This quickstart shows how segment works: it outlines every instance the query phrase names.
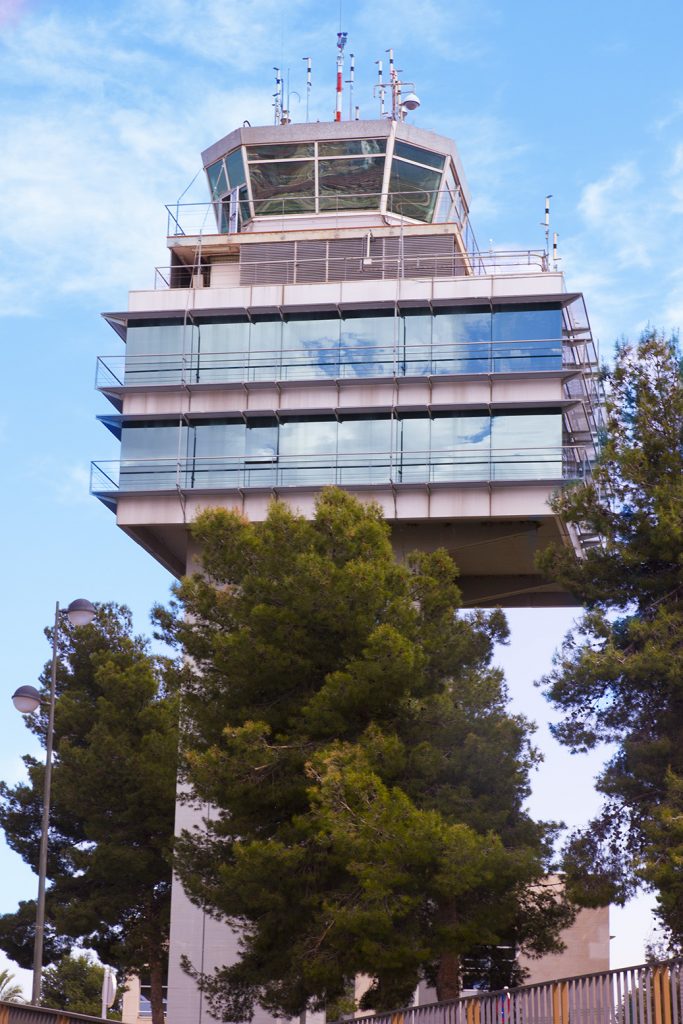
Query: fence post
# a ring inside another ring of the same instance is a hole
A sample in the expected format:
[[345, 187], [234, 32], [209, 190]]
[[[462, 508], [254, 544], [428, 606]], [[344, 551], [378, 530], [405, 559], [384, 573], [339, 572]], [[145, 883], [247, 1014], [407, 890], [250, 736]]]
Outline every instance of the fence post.
[[566, 982], [555, 982], [552, 986], [552, 999], [553, 1013], [552, 1020], [553, 1024], [569, 1024], [568, 988]]
[[479, 999], [475, 998], [468, 1001], [466, 1009], [466, 1018], [467, 1024], [480, 1024], [481, 1018], [481, 1004]]
[[667, 967], [656, 967], [653, 971], [652, 978], [653, 1000], [653, 1004], [655, 1024], [672, 1024], [672, 1019], [670, 989], [670, 973]]

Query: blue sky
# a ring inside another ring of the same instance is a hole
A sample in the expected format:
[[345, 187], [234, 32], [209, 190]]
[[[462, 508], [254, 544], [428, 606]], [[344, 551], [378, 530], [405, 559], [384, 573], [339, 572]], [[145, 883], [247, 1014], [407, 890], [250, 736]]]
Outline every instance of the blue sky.
[[[40, 0], [0, 0], [0, 326], [5, 374], [0, 430], [5, 499], [0, 507], [6, 581], [0, 597], [5, 696], [0, 701], [0, 778], [16, 780], [30, 740], [8, 698], [17, 685], [33, 681], [49, 653], [42, 631], [59, 601], [80, 597], [127, 602], [143, 631], [151, 604], [166, 597], [171, 579], [115, 527], [112, 515], [88, 494], [88, 461], [117, 457], [113, 438], [94, 420], [108, 405], [92, 390], [96, 355], [119, 352], [117, 339], [98, 312], [125, 308], [127, 288], [152, 287], [154, 265], [166, 265], [164, 204], [176, 201], [200, 170], [199, 152], [247, 119], [253, 124], [271, 122], [272, 66], [291, 68], [291, 88], [304, 96], [304, 55], [313, 57], [312, 120], [332, 118], [339, 7], [302, 0], [246, 0], [45, 2]], [[552, 218], [569, 287], [583, 290], [604, 357], [619, 336], [634, 336], [648, 323], [670, 330], [683, 322], [683, 91], [680, 72], [683, 7], [674, 1], [549, 4], [528, 0], [409, 0], [342, 0], [342, 25], [356, 58], [356, 98], [363, 116], [375, 116], [374, 63], [392, 45], [405, 76], [414, 81], [423, 104], [412, 120], [456, 139], [473, 196], [472, 220], [481, 248], [541, 248], [544, 195], [553, 193]], [[572, 613], [520, 611], [512, 616], [513, 642], [502, 655], [515, 705], [543, 723], [550, 713], [531, 682], [545, 671]], [[596, 806], [590, 783], [600, 759], [573, 758], [556, 748], [542, 724], [538, 737], [548, 759], [535, 778], [534, 813], [578, 824]], [[615, 963], [639, 962], [652, 923], [645, 903], [613, 917]], [[35, 879], [14, 855], [0, 848], [0, 913], [34, 895]], [[185, 198], [206, 199], [201, 176]], [[304, 101], [293, 105], [294, 120], [305, 118]]]

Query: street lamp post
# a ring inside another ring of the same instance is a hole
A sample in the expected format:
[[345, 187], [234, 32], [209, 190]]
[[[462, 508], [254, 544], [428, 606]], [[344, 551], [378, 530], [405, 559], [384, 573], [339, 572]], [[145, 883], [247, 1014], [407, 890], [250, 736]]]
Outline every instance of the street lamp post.
[[[97, 611], [90, 602], [84, 599], [75, 599], [64, 611], [56, 604], [52, 646], [48, 726], [46, 740], [46, 758], [38, 873], [39, 879], [34, 947], [32, 995], [31, 1003], [38, 1006], [40, 1002], [45, 922], [45, 897], [51, 788], [53, 744], [60, 617], [65, 614], [73, 625], [79, 626], [91, 623]], [[36, 712], [42, 702], [40, 692], [34, 687], [25, 685], [18, 688], [12, 698], [15, 707], [23, 714]]]

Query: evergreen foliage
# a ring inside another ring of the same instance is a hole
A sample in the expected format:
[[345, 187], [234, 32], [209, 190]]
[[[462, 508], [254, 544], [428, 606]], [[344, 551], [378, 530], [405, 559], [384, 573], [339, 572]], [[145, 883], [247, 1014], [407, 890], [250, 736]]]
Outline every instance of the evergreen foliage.
[[[45, 962], [55, 961], [78, 940], [121, 973], [150, 973], [152, 981], [154, 1024], [163, 1024], [162, 992], [167, 955], [178, 738], [177, 700], [167, 685], [174, 669], [170, 662], [150, 656], [145, 640], [133, 634], [130, 614], [124, 606], [101, 605], [91, 626], [73, 628], [66, 621], [60, 630], [55, 727], [55, 746], [48, 854], [47, 920]], [[27, 755], [28, 782], [11, 787], [0, 782], [0, 822], [10, 846], [36, 870], [39, 849], [44, 771], [43, 762]], [[0, 946], [22, 966], [32, 966], [35, 904], [23, 902], [15, 913], [0, 916]], [[27, 716], [26, 723], [44, 743], [47, 725], [47, 703], [37, 717]], [[43, 691], [49, 694], [49, 665], [42, 676]]]
[[558, 948], [557, 931], [572, 915], [544, 884], [553, 829], [531, 820], [523, 808], [530, 770], [539, 758], [529, 743], [530, 723], [507, 712], [504, 680], [491, 663], [494, 643], [508, 637], [501, 611], [461, 613], [455, 566], [445, 552], [415, 554], [403, 565], [396, 562], [380, 509], [331, 488], [320, 495], [312, 522], [274, 501], [265, 522], [250, 524], [235, 513], [215, 509], [200, 516], [192, 531], [202, 553], [202, 573], [182, 580], [173, 609], [156, 611], [166, 639], [182, 646], [191, 664], [184, 692], [184, 775], [194, 799], [215, 806], [204, 828], [185, 833], [177, 847], [176, 868], [191, 899], [241, 932], [241, 959], [208, 977], [188, 964], [211, 998], [213, 1010], [222, 1020], [249, 1021], [256, 1005], [293, 1018], [308, 1007], [339, 1011], [358, 973], [375, 979], [362, 1006], [384, 1008], [405, 1005], [421, 976], [436, 984], [441, 998], [458, 994], [460, 955], [485, 943], [515, 942], [532, 953]]
[[669, 933], [673, 952], [683, 949], [683, 537], [683, 387], [678, 344], [650, 330], [635, 347], [626, 343], [618, 347], [615, 368], [607, 374], [608, 395], [606, 441], [591, 483], [559, 494], [554, 507], [565, 520], [603, 538], [581, 561], [566, 551], [549, 550], [540, 563], [545, 572], [574, 592], [587, 609], [582, 619], [565, 640], [546, 683], [548, 696], [566, 716], [554, 732], [573, 751], [586, 751], [603, 742], [618, 744], [597, 783], [605, 798], [602, 812], [584, 832], [573, 835], [565, 858], [576, 895], [591, 905], [625, 901], [640, 883], [655, 887], [658, 914]]
[[[101, 1018], [101, 996], [104, 973], [104, 968], [83, 956], [65, 955], [44, 971], [41, 1000], [43, 1006]], [[120, 1020], [122, 1015], [115, 1008], [108, 1011], [109, 1019]]]

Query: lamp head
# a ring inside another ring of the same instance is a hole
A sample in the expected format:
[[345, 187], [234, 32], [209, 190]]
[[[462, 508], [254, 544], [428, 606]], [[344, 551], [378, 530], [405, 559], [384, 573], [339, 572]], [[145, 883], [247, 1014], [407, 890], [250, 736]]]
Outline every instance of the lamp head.
[[93, 604], [86, 599], [76, 599], [71, 602], [66, 610], [67, 617], [72, 624], [76, 626], [83, 626], [92, 622], [96, 614], [96, 610]]
[[37, 711], [41, 703], [41, 696], [38, 690], [34, 687], [30, 685], [25, 685], [19, 687], [13, 695], [12, 700], [15, 708], [23, 714], [29, 714]]

